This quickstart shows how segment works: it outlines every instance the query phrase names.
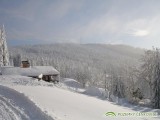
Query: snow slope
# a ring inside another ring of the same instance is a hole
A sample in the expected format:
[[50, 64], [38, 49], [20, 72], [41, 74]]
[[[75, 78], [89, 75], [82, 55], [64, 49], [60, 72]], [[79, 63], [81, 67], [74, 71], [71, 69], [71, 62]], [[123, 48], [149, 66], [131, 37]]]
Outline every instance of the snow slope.
[[38, 108], [35, 104], [22, 94], [12, 89], [2, 86], [0, 86], [0, 120], [52, 120], [54, 119], [47, 115]]
[[[4, 88], [0, 86], [0, 95], [8, 99], [6, 101], [12, 100], [15, 102], [8, 102], [10, 103], [21, 112], [17, 114], [16, 113], [14, 109], [13, 110], [11, 109], [15, 115], [14, 119], [12, 120], [16, 120], [16, 116], [20, 116], [21, 118], [21, 114], [22, 112], [22, 116], [28, 116], [32, 120], [36, 120], [32, 118], [31, 117], [32, 113], [31, 115], [28, 111], [35, 114], [34, 110], [35, 111], [38, 111], [34, 118], [39, 117], [39, 113], [40, 115], [41, 113], [42, 117], [46, 117], [45, 113], [49, 115], [47, 117], [51, 116], [53, 119], [58, 120], [156, 120], [160, 119], [160, 118], [144, 117], [135, 117], [137, 118], [131, 117], [109, 117], [105, 116], [106, 111], [107, 112], [116, 112], [114, 113], [121, 112], [150, 112], [157, 111], [151, 109], [135, 106], [128, 106], [127, 104], [121, 105], [122, 106], [113, 103], [106, 100], [103, 100], [98, 98], [93, 95], [91, 97], [90, 93], [92, 93], [92, 89], [90, 87], [87, 91], [86, 89], [88, 95], [78, 93], [74, 91], [71, 91], [71, 89], [67, 90], [65, 86], [63, 85], [67, 85], [70, 87], [74, 87], [73, 83], [77, 85], [76, 81], [68, 80], [63, 84], [60, 86], [56, 86], [51, 83], [47, 83], [42, 81], [37, 81], [36, 79], [26, 78], [28, 77], [14, 76], [1, 76], [0, 79], [0, 83], [13, 89], [17, 91], [9, 89], [9, 92], [4, 92], [8, 88]], [[2, 106], [5, 106], [0, 104], [0, 112], [4, 113], [2, 111], [6, 111], [5, 107]], [[34, 102], [33, 106], [28, 106], [33, 103]], [[10, 108], [10, 105], [7, 105], [7, 108]], [[9, 116], [10, 114], [5, 115], [5, 117]], [[2, 98], [2, 100], [0, 99], [5, 105]], [[40, 109], [36, 108], [37, 105]], [[21, 96], [17, 97], [17, 94]], [[28, 100], [29, 97], [31, 101]], [[26, 105], [27, 101], [29, 101], [28, 104], [27, 103]], [[7, 112], [6, 112], [3, 114], [7, 114]], [[43, 119], [47, 120], [48, 118]], [[68, 83], [72, 83], [71, 85]], [[25, 95], [19, 94], [21, 93]], [[15, 92], [18, 91], [19, 93]], [[94, 93], [96, 93], [95, 90]], [[40, 117], [39, 120], [41, 120]]]
[[[43, 111], [47, 111], [50, 116], [55, 117], [59, 120], [110, 120], [115, 119], [122, 120], [126, 120], [131, 119], [129, 120], [136, 120], [133, 117], [125, 118], [117, 118], [109, 117], [105, 116], [105, 113], [109, 111], [120, 112], [135, 112], [135, 110], [125, 107], [119, 106], [105, 100], [101, 100], [96, 98], [73, 92], [62, 89], [55, 87], [38, 86], [34, 87], [28, 86], [14, 86], [13, 88], [18, 91], [25, 93], [29, 98], [36, 102], [36, 106], [37, 104]], [[145, 119], [140, 117], [136, 119], [137, 120], [143, 120]], [[150, 120], [153, 118], [147, 118], [145, 120]]]

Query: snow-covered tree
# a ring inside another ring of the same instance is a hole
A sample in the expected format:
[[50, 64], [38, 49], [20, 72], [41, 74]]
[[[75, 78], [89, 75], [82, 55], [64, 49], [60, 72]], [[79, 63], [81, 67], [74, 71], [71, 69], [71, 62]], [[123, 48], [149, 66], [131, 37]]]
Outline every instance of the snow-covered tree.
[[2, 29], [0, 31], [0, 50], [1, 54], [0, 59], [0, 66], [8, 66], [9, 64], [9, 54], [6, 40], [6, 37], [4, 25], [3, 25]]
[[2, 30], [0, 28], [0, 66], [3, 66], [3, 47], [2, 34]]
[[158, 108], [159, 110], [160, 106], [160, 50], [158, 49], [153, 48], [153, 50], [149, 50], [145, 52], [145, 54], [143, 58], [143, 62], [144, 62], [141, 69], [141, 76], [142, 80], [144, 79], [146, 83], [148, 83], [149, 88], [150, 90], [150, 94], [151, 104], [153, 107], [154, 108]]
[[15, 54], [17, 55], [13, 56], [13, 64], [16, 68], [17, 67], [21, 66], [21, 55], [19, 54]]
[[160, 107], [160, 51], [157, 49], [156, 49], [154, 54], [155, 54], [154, 58], [155, 56], [154, 62], [153, 77], [153, 96], [152, 101], [153, 107], [159, 109]]

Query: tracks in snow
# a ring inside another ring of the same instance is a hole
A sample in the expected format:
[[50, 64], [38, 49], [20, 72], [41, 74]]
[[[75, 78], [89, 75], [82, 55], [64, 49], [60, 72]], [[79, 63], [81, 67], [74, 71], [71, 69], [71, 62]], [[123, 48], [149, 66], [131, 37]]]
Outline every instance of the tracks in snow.
[[19, 93], [18, 92], [14, 90], [0, 85], [0, 120], [54, 120], [49, 116], [47, 115], [43, 112], [31, 101], [25, 96], [23, 94]]
[[10, 103], [10, 101], [5, 98], [6, 97], [0, 96], [0, 119], [3, 120], [15, 120], [28, 119], [28, 116], [21, 112], [21, 110], [17, 107], [16, 107]]

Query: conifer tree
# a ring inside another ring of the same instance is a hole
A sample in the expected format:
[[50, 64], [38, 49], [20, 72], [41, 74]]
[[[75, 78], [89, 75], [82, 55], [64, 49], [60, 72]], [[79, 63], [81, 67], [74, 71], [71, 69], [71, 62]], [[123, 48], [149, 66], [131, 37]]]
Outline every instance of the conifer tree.
[[1, 54], [0, 59], [0, 66], [8, 66], [9, 64], [9, 54], [6, 40], [6, 37], [4, 25], [3, 25], [2, 29], [0, 31], [0, 50]]

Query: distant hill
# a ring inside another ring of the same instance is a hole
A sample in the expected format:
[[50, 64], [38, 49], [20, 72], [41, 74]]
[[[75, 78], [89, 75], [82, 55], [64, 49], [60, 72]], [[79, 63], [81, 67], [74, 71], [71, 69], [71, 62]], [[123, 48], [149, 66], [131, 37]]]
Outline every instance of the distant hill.
[[[143, 49], [131, 47], [131, 46], [124, 45], [120, 45], [98, 44], [52, 44], [50, 45], [33, 45], [21, 46], [9, 47], [11, 55], [14, 60], [14, 64], [16, 65], [17, 60], [17, 56], [21, 56], [21, 58], [27, 58], [32, 61], [33, 66], [34, 65], [51, 65], [58, 69], [61, 73], [62, 78], [63, 77], [68, 77], [76, 79], [80, 79], [77, 76], [81, 77], [84, 76], [88, 79], [97, 79], [97, 75], [98, 76], [105, 71], [109, 72], [109, 70], [120, 70], [125, 66], [138, 66], [141, 55], [143, 55], [144, 51]], [[87, 74], [87, 76], [84, 75]]]

